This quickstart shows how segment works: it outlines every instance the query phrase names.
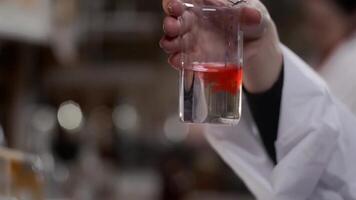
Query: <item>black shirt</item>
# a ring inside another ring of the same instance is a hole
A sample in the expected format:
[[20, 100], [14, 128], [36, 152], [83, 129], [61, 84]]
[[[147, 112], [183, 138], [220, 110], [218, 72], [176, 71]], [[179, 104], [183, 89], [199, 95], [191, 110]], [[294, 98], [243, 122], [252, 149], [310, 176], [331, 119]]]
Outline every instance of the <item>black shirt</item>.
[[271, 159], [275, 164], [277, 163], [276, 154], [275, 143], [277, 139], [280, 111], [281, 102], [283, 86], [284, 76], [284, 71], [282, 66], [282, 70], [278, 79], [271, 89], [263, 93], [252, 94], [244, 90], [245, 92], [250, 109], [257, 126], [264, 146], [266, 151]]

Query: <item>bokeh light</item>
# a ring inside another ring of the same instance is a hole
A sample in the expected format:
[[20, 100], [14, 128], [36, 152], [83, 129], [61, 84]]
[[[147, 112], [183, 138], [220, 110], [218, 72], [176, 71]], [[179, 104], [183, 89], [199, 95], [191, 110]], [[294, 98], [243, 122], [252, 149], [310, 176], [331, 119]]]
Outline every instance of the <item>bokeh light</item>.
[[188, 125], [181, 122], [180, 123], [179, 117], [175, 114], [167, 118], [164, 124], [163, 131], [164, 129], [165, 136], [167, 139], [168, 140], [172, 142], [180, 142], [184, 141], [187, 137], [189, 132], [189, 127]]
[[119, 106], [114, 110], [113, 115], [113, 121], [116, 128], [123, 131], [132, 132], [137, 131], [139, 128], [139, 115], [137, 109], [133, 106], [128, 104], [124, 104]]
[[48, 133], [54, 130], [54, 129], [56, 125], [56, 113], [55, 109], [47, 106], [44, 106], [40, 107], [34, 112], [32, 120], [32, 126], [38, 131], [42, 133]]
[[73, 101], [66, 101], [60, 105], [57, 115], [58, 121], [61, 127], [68, 131], [72, 132], [77, 131], [82, 127], [83, 119], [83, 114], [81, 109], [79, 105]]

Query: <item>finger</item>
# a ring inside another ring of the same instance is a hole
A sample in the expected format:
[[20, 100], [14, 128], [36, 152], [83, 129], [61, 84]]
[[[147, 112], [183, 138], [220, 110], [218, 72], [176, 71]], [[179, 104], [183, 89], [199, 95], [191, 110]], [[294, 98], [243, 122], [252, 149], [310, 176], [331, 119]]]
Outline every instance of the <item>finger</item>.
[[182, 2], [178, 0], [163, 0], [162, 3], [163, 8], [165, 13], [169, 16], [178, 17], [182, 15], [184, 11], [184, 6]]
[[194, 48], [196, 44], [195, 38], [191, 36], [193, 35], [188, 33], [180, 37], [170, 38], [172, 37], [164, 36], [162, 37], [159, 43], [160, 46], [166, 53], [171, 54], [172, 54], [184, 51], [187, 53], [187, 52], [191, 52], [194, 51]]
[[249, 5], [243, 5], [238, 9], [241, 26], [241, 28], [244, 33], [244, 37], [247, 39], [257, 39], [263, 36], [267, 28], [269, 19], [269, 15], [262, 11], [258, 7]]
[[197, 19], [197, 17], [193, 12], [187, 11], [183, 13], [179, 19], [179, 20], [181, 27], [180, 34], [183, 35], [191, 31], [193, 26], [195, 23]]
[[169, 16], [167, 16], [164, 20], [163, 24], [163, 28], [165, 33], [168, 37], [176, 37], [180, 35], [183, 35], [189, 32], [192, 28], [196, 17], [190, 12], [184, 12], [186, 13], [182, 14], [181, 18], [177, 19], [173, 17]]
[[181, 49], [180, 38], [170, 38], [166, 36], [160, 40], [160, 46], [165, 52], [169, 54], [173, 54], [181, 51]]
[[182, 31], [181, 30], [181, 22], [177, 19], [170, 16], [166, 17], [165, 18], [163, 24], [163, 29], [166, 36], [171, 37], [176, 37], [180, 35]]
[[181, 59], [181, 55], [182, 57], [181, 53], [177, 53], [172, 55], [171, 55], [168, 60], [168, 62], [174, 69], [179, 70], [182, 68]]
[[262, 19], [262, 15], [260, 11], [256, 8], [245, 6], [246, 7], [241, 7], [240, 10], [241, 20], [241, 24], [245, 25], [246, 26], [253, 26], [258, 25], [260, 24]]

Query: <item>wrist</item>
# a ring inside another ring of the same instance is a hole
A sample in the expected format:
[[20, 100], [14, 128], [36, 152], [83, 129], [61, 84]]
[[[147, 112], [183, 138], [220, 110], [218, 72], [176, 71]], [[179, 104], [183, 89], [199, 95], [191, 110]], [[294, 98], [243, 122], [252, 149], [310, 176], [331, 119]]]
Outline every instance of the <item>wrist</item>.
[[258, 41], [254, 44], [247, 44], [250, 45], [257, 45], [253, 48], [256, 52], [254, 56], [247, 58], [246, 63], [244, 70], [244, 86], [247, 91], [251, 93], [262, 93], [269, 90], [274, 84], [277, 81], [282, 69], [283, 61], [283, 55], [278, 36], [273, 25], [271, 29], [260, 41]]

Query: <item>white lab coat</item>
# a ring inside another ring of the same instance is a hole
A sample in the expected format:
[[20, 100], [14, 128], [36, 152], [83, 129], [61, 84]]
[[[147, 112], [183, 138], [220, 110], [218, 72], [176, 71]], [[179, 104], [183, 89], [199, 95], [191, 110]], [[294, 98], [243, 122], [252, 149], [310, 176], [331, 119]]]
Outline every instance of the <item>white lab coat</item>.
[[356, 117], [356, 53], [356, 31], [352, 36], [341, 44], [333, 53], [330, 57], [323, 65], [320, 69], [319, 73], [325, 80], [329, 86], [333, 94], [343, 102], [354, 114]]
[[262, 145], [258, 132], [247, 105], [244, 102], [243, 111], [243, 116], [239, 124], [234, 127], [208, 125], [204, 127], [208, 141], [219, 154], [243, 180], [258, 200], [347, 200], [356, 199], [356, 118], [330, 94], [326, 84], [305, 63], [289, 50], [283, 46], [285, 76], [281, 107], [278, 137], [275, 143], [278, 163], [275, 167], [268, 157]]

